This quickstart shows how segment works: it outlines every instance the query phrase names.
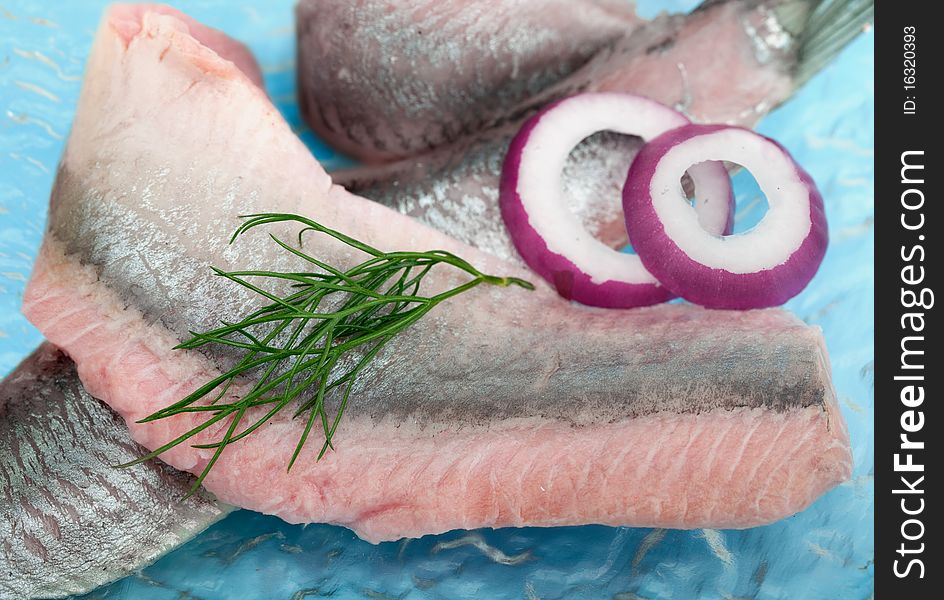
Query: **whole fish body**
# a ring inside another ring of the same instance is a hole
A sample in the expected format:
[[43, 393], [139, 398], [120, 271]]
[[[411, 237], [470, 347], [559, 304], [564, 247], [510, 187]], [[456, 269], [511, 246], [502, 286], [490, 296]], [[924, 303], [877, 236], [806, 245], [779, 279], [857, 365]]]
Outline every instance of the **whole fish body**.
[[[853, 38], [873, 15], [873, 0], [708, 0], [689, 15], [663, 14], [648, 22], [633, 17], [631, 2], [556, 2], [544, 0], [503, 1], [500, 6], [458, 0], [412, 5], [386, 0], [352, 2], [303, 0], [298, 7], [298, 87], [303, 115], [319, 137], [363, 162], [374, 163], [427, 154], [462, 142], [486, 129], [516, 123], [549, 101], [581, 91], [606, 90], [638, 93], [684, 111], [697, 121], [751, 123], [784, 100]], [[555, 78], [546, 76], [547, 65], [559, 65]]]
[[[285, 469], [304, 423], [280, 412], [266, 425], [224, 452], [205, 480], [205, 487], [224, 502], [280, 516], [289, 521], [342, 524], [372, 543], [462, 528], [593, 523], [669, 527], [750, 527], [795, 513], [850, 475], [852, 454], [831, 383], [822, 334], [782, 310], [715, 312], [688, 305], [668, 305], [632, 311], [595, 310], [566, 303], [541, 282], [535, 291], [481, 286], [443, 304], [389, 342], [358, 378], [330, 452], [318, 461], [318, 443], [307, 445], [290, 473]], [[529, 278], [529, 273], [334, 185], [262, 92], [237, 66], [194, 38], [174, 10], [111, 8], [93, 46], [78, 110], [52, 195], [47, 232], [24, 298], [25, 315], [51, 340], [70, 354], [87, 389], [123, 415], [135, 440], [153, 449], [204, 421], [196, 412], [142, 424], [139, 419], [171, 403], [235, 363], [231, 352], [172, 350], [192, 330], [205, 329], [257, 307], [260, 298], [210, 275], [209, 267], [295, 271], [305, 267], [268, 240], [268, 232], [293, 241], [298, 230], [287, 225], [249, 232], [234, 245], [227, 243], [241, 213], [274, 212], [300, 213], [381, 249], [443, 249], [463, 257], [485, 272]], [[304, 251], [343, 269], [363, 259], [331, 240], [309, 235]], [[181, 471], [200, 472], [213, 452], [183, 444], [161, 455]], [[431, 294], [465, 280], [452, 271], [431, 271], [423, 287]], [[217, 440], [222, 433], [222, 421], [195, 438], [196, 443]], [[230, 391], [238, 397], [252, 382], [242, 379]]]
[[326, 140], [354, 156], [367, 160], [388, 160], [436, 146], [494, 125], [494, 118], [554, 84], [584, 65], [592, 56], [639, 26], [631, 2], [623, 0], [494, 0], [489, 2], [428, 0], [405, 2], [394, 0], [301, 0], [297, 6], [299, 104], [305, 119]]
[[[600, 51], [595, 58], [560, 84], [531, 101], [535, 107], [548, 99], [582, 91], [619, 91], [645, 95], [680, 110], [697, 122], [722, 122], [750, 126], [782, 102], [847, 43], [871, 15], [872, 2], [846, 1], [777, 0], [773, 1], [707, 2], [689, 16], [662, 15], [614, 46]], [[388, 164], [361, 167], [334, 173], [334, 181], [355, 193], [381, 203], [506, 260], [520, 260], [500, 216], [498, 197], [503, 157], [519, 125], [512, 123], [427, 153]], [[612, 247], [624, 246], [628, 240], [623, 222], [621, 194], [628, 168], [642, 143], [638, 138], [603, 132], [585, 139], [569, 156], [561, 180], [565, 200], [588, 232]]]
[[84, 391], [71, 361], [61, 352], [45, 342], [0, 384], [0, 598], [48, 598], [84, 593], [140, 569], [232, 511], [202, 491], [185, 499], [194, 478], [156, 461], [121, 469], [114, 467], [139, 457], [144, 450], [134, 442], [122, 418]]

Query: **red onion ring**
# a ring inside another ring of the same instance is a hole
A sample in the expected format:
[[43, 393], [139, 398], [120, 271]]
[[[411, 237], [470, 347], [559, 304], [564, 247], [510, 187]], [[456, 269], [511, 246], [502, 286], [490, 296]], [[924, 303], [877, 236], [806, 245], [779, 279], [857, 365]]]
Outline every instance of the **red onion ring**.
[[[746, 309], [779, 305], [800, 292], [810, 281], [822, 261], [828, 242], [828, 231], [822, 198], [811, 178], [777, 142], [746, 129], [722, 125], [687, 125], [656, 137], [644, 146], [631, 165], [623, 193], [627, 229], [630, 239], [642, 262], [665, 287], [689, 301], [711, 308]], [[684, 195], [680, 183], [681, 174], [692, 164], [722, 160], [738, 163], [752, 172], [768, 200], [768, 212], [751, 231], [723, 237], [706, 232], [699, 224], [694, 211], [679, 201]]]
[[[500, 191], [500, 204], [502, 215], [515, 246], [525, 262], [536, 272], [555, 287], [562, 296], [585, 304], [613, 308], [626, 308], [654, 304], [671, 299], [674, 295], [646, 270], [638, 257], [608, 247], [588, 233], [562, 199], [561, 175], [568, 155], [579, 142], [593, 133], [606, 130], [641, 136], [645, 141], [689, 122], [682, 114], [646, 98], [620, 93], [588, 93], [568, 98], [550, 105], [527, 121], [512, 142], [504, 162]], [[694, 210], [702, 227], [713, 234], [729, 233], [733, 220], [733, 197], [727, 172], [720, 163], [706, 163], [689, 169], [698, 197]], [[692, 206], [683, 198], [680, 202], [683, 208]]]

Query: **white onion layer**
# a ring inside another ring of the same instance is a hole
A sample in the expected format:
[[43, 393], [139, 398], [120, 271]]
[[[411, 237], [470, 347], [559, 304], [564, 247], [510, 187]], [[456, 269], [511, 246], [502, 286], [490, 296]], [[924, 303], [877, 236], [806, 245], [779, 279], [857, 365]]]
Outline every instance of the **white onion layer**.
[[[749, 130], [725, 125], [696, 125], [690, 124], [659, 135], [644, 146], [631, 165], [623, 193], [627, 230], [642, 262], [664, 287], [687, 300], [710, 308], [729, 309], [749, 309], [779, 305], [796, 295], [809, 283], [822, 261], [828, 245], [828, 228], [822, 199], [812, 179], [779, 144]], [[741, 164], [751, 170], [768, 200], [769, 209], [760, 222], [748, 232], [724, 237], [711, 235], [700, 227], [693, 210], [679, 201], [684, 195], [678, 180], [687, 166], [705, 160], [727, 160]]]
[[[704, 265], [738, 274], [756, 272], [781, 263], [793, 253], [807, 237], [811, 227], [809, 196], [806, 186], [796, 175], [796, 164], [776, 144], [747, 130], [732, 128], [695, 137], [670, 149], [660, 161], [652, 178], [650, 188], [654, 208], [668, 235], [686, 255]], [[725, 160], [739, 164], [751, 172], [767, 199], [768, 211], [757, 225], [747, 232], [721, 237], [701, 226], [696, 211], [678, 202], [686, 197], [680, 183], [680, 177], [691, 165], [706, 160]]]
[[[616, 251], [593, 237], [583, 226], [564, 200], [561, 175], [570, 152], [585, 138], [600, 131], [612, 131], [623, 134], [639, 136], [646, 140], [689, 122], [683, 115], [656, 102], [632, 95], [613, 93], [594, 93], [575, 96], [559, 103], [542, 115], [538, 124], [531, 130], [526, 147], [520, 159], [517, 189], [531, 226], [542, 238], [550, 251], [565, 257], [598, 284], [610, 281], [657, 284], [656, 280], [643, 266], [638, 256]], [[691, 212], [696, 226], [706, 234], [720, 235], [728, 224], [730, 205], [729, 180], [718, 176], [720, 165], [706, 163], [688, 169], [696, 189], [697, 202]], [[690, 206], [683, 193], [680, 201], [686, 206]]]

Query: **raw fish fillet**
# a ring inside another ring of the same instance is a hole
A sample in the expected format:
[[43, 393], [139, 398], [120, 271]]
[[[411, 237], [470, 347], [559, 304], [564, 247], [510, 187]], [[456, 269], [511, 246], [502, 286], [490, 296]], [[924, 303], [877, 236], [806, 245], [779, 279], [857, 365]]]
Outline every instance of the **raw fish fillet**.
[[[848, 435], [830, 382], [828, 360], [820, 332], [781, 310], [726, 312], [675, 304], [631, 311], [596, 310], [569, 304], [527, 272], [334, 185], [261, 91], [233, 64], [187, 34], [188, 23], [175, 16], [120, 6], [111, 8], [94, 42], [76, 118], [51, 197], [49, 226], [24, 299], [24, 311], [46, 336], [69, 352], [87, 389], [124, 416], [136, 441], [153, 449], [203, 421], [195, 412], [141, 425], [135, 421], [177, 400], [236, 360], [230, 353], [173, 351], [180, 340], [256, 307], [260, 299], [210, 274], [209, 268], [299, 270], [305, 267], [267, 239], [270, 232], [292, 241], [298, 230], [288, 225], [250, 232], [233, 246], [226, 244], [241, 214], [276, 211], [302, 214], [382, 249], [443, 249], [461, 255], [486, 272], [531, 278], [538, 290], [479, 287], [440, 306], [392, 341], [361, 374], [329, 453], [317, 462], [318, 442], [308, 444], [290, 473], [285, 468], [304, 423], [282, 415], [224, 452], [204, 483], [221, 501], [279, 516], [287, 521], [343, 524], [371, 543], [463, 528], [592, 524], [682, 527], [753, 527], [793, 514], [851, 475]], [[311, 235], [303, 250], [342, 268], [364, 259], [328, 239]], [[164, 453], [162, 459], [181, 470], [200, 472], [212, 452], [183, 445]], [[446, 269], [429, 273], [429, 292], [456, 285], [464, 278]], [[139, 18], [138, 32], [130, 36], [114, 23]], [[215, 441], [222, 431], [212, 427], [199, 441]], [[240, 382], [231, 390], [238, 396], [250, 382]]]
[[194, 479], [157, 461], [119, 470], [113, 466], [138, 458], [144, 450], [133, 441], [123, 420], [82, 388], [71, 360], [46, 342], [29, 357], [0, 384], [0, 562], [0, 598], [46, 598], [85, 593], [143, 567], [226, 515], [231, 509], [201, 492], [184, 499]]
[[304, 117], [321, 136], [352, 155], [369, 160], [387, 160], [440, 145], [495, 124], [495, 115], [501, 115], [574, 72], [600, 51], [636, 28], [639, 23], [629, 0], [493, 0], [489, 2], [445, 0], [301, 0], [297, 7], [299, 101]]
[[[723, 122], [751, 126], [783, 101], [848, 42], [870, 14], [871, 3], [845, 0], [815, 3], [820, 13], [803, 19], [804, 29], [791, 36], [782, 21], [792, 23], [800, 20], [796, 14], [784, 11], [790, 6], [802, 16], [811, 8], [809, 0], [780, 0], [773, 2], [708, 2], [690, 16], [662, 16], [623, 41], [612, 51], [601, 51], [589, 65], [563, 82], [566, 89], [547, 93], [554, 96], [582, 89], [623, 91], [646, 95], [687, 113], [694, 121]], [[521, 261], [501, 218], [498, 201], [502, 161], [518, 125], [514, 124], [488, 131], [425, 154], [382, 165], [370, 165], [332, 174], [336, 183], [357, 194], [382, 203], [458, 239], [507, 260]], [[639, 138], [604, 132], [587, 138], [571, 153], [560, 181], [572, 211], [591, 235], [614, 248], [629, 242], [623, 221], [622, 192], [628, 169], [641, 143]], [[846, 17], [824, 22], [821, 12], [831, 6]], [[831, 36], [832, 44], [822, 43], [823, 36]], [[353, 111], [361, 100], [351, 99]]]
[[[795, 89], [832, 59], [874, 14], [872, 0], [707, 0], [689, 15], [663, 14], [648, 22], [633, 18], [631, 2], [559, 2], [544, 0], [502, 1], [501, 6], [459, 0], [413, 3], [378, 0], [356, 2], [303, 0], [298, 9], [299, 99], [305, 119], [320, 137], [365, 163], [383, 162], [424, 154], [470, 138], [487, 128], [515, 124], [548, 101], [583, 91], [625, 91], [643, 95], [681, 110], [697, 122], [752, 122], [789, 97]], [[562, 64], [557, 79], [544, 76], [548, 64]]]

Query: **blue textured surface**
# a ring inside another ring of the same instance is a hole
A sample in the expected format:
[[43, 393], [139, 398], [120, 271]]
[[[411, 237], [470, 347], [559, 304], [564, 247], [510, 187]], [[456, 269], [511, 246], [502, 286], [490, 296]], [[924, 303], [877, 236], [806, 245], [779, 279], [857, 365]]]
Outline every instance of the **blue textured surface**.
[[[327, 526], [294, 526], [251, 512], [239, 511], [139, 574], [90, 594], [89, 598], [171, 599], [276, 598], [553, 598], [868, 598], [872, 595], [873, 517], [872, 323], [873, 319], [873, 36], [864, 34], [793, 99], [762, 122], [759, 130], [783, 142], [816, 179], [826, 200], [832, 242], [823, 265], [810, 287], [787, 306], [825, 332], [841, 406], [852, 436], [855, 465], [854, 479], [829, 493], [806, 512], [773, 525], [745, 531], [672, 531], [594, 527], [455, 532], [405, 543], [366, 544], [344, 529]], [[10, 371], [42, 338], [19, 313], [23, 289], [41, 238], [49, 190], [78, 94], [83, 64], [105, 2], [101, 0], [0, 2], [0, 376]], [[270, 94], [292, 124], [300, 123], [295, 102], [292, 0], [226, 2], [222, 0], [196, 0], [172, 3], [194, 17], [247, 42], [261, 62]], [[642, 14], [691, 7], [691, 0], [640, 1]], [[750, 206], [758, 194], [749, 176], [737, 177], [739, 207]], [[302, 130], [311, 148], [329, 167], [343, 160]]]

